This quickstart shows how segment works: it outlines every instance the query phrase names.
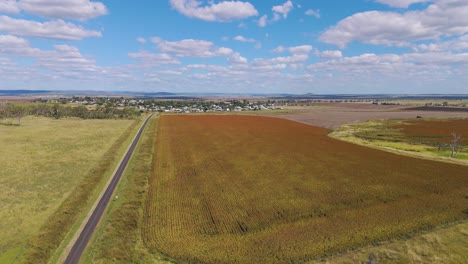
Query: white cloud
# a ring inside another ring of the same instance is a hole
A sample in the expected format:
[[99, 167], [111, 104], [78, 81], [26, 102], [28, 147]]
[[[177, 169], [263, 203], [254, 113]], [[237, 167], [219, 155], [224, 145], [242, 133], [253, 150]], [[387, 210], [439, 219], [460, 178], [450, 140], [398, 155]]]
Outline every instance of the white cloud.
[[258, 26], [261, 27], [265, 27], [267, 23], [267, 17], [268, 19], [267, 15], [263, 15], [258, 21]]
[[335, 26], [329, 29], [320, 36], [320, 40], [327, 43], [334, 44], [342, 48], [352, 41], [358, 41], [370, 44], [381, 45], [386, 45], [409, 46], [411, 41], [438, 39], [443, 36], [449, 36], [460, 35], [468, 32], [468, 2], [465, 0], [436, 0], [436, 2], [425, 9], [421, 11], [410, 11], [403, 13], [372, 11], [355, 14], [341, 21]]
[[167, 54], [162, 54], [152, 53], [145, 51], [139, 51], [141, 52], [133, 53], [129, 53], [128, 55], [129, 57], [134, 59], [138, 59], [144, 62], [144, 64], [152, 66], [156, 65], [171, 64], [180, 64], [180, 62], [174, 58]]
[[20, 12], [20, 8], [19, 8], [17, 3], [16, 0], [3, 0], [1, 1], [0, 2], [0, 13], [16, 14]]
[[142, 44], [144, 44], [148, 41], [146, 39], [142, 37], [138, 37], [136, 40], [138, 42]]
[[305, 54], [295, 54], [291, 56], [280, 57], [270, 58], [272, 59], [258, 58], [254, 59], [253, 63], [251, 64], [254, 66], [263, 66], [272, 65], [285, 64], [283, 65], [294, 64], [299, 63], [307, 61], [309, 55]]
[[81, 54], [78, 48], [72, 46], [66, 45], [55, 45], [54, 50], [50, 51], [42, 51], [42, 55], [38, 57], [38, 64], [42, 67], [46, 67], [55, 71], [58, 72], [69, 74], [77, 71], [82, 72], [93, 72], [97, 71], [97, 67], [95, 61], [91, 59], [87, 58]]
[[413, 49], [418, 52], [430, 52], [451, 51], [455, 51], [468, 50], [468, 34], [467, 34], [452, 40], [447, 41], [443, 41], [435, 43], [422, 44], [416, 45]]
[[454, 75], [454, 72], [460, 71], [460, 67], [464, 67], [468, 66], [468, 53], [460, 53], [456, 54], [448, 52], [434, 52], [432, 53], [411, 53], [399, 55], [393, 54], [385, 54], [381, 55], [371, 54], [364, 54], [352, 57], [344, 57], [327, 60], [310, 65], [308, 69], [317, 72], [328, 72], [339, 73], [347, 75], [350, 74], [361, 77], [368, 76], [376, 77], [371, 74], [380, 74], [392, 78], [399, 78], [423, 81], [429, 80], [435, 78], [449, 78]]
[[388, 5], [392, 7], [403, 8], [407, 8], [411, 5], [417, 3], [422, 3], [431, 1], [429, 0], [376, 0], [376, 2], [377, 2]]
[[289, 52], [294, 55], [295, 54], [306, 54], [310, 53], [313, 49], [313, 47], [309, 45], [305, 45], [289, 47], [287, 48], [283, 46], [279, 45], [281, 46], [277, 46], [275, 49], [271, 50], [271, 52], [278, 53], [282, 53], [287, 50]]
[[157, 48], [163, 52], [172, 53], [179, 57], [189, 57], [206, 58], [222, 56], [230, 56], [233, 52], [231, 49], [223, 47], [216, 47], [212, 42], [204, 40], [187, 39], [173, 42], [164, 41], [158, 44]]
[[258, 15], [258, 12], [252, 4], [248, 2], [232, 1], [224, 1], [217, 3], [212, 2], [214, 1], [209, 1], [208, 5], [202, 5], [201, 1], [191, 0], [170, 0], [171, 6], [179, 12], [184, 15], [188, 17], [195, 18], [207, 21], [213, 21], [224, 22], [248, 18], [249, 17]]
[[431, 53], [415, 53], [405, 54], [401, 56], [404, 60], [411, 63], [428, 66], [426, 65], [440, 66], [444, 65], [446, 66], [453, 67], [460, 64], [468, 65], [468, 53], [459, 53], [455, 54], [450, 52], [435, 52]]
[[272, 7], [272, 11], [274, 11], [276, 13], [282, 14], [283, 18], [287, 18], [288, 14], [293, 8], [294, 7], [292, 2], [289, 0], [282, 5], [274, 6]]
[[302, 46], [297, 46], [288, 48], [288, 51], [292, 54], [307, 54], [313, 50], [313, 47], [309, 45], [300, 45]]
[[96, 17], [104, 15], [108, 13], [106, 6], [100, 2], [92, 2], [88, 0], [64, 0], [60, 1], [54, 0], [20, 0], [18, 3], [19, 7], [28, 13], [45, 17], [49, 18], [68, 19], [85, 20]]
[[44, 23], [27, 20], [11, 18], [7, 16], [0, 16], [0, 31], [19, 36], [25, 36], [42, 38], [66, 40], [80, 40], [89, 37], [101, 37], [101, 33], [97, 31], [92, 31], [86, 30], [80, 26], [61, 20], [50, 21]]
[[255, 42], [255, 39], [251, 38], [246, 38], [242, 36], [238, 35], [239, 36], [235, 36], [233, 39], [237, 41], [244, 42]]
[[0, 35], [0, 54], [12, 56], [25, 57], [37, 57], [41, 50], [30, 47], [29, 42], [25, 39], [10, 35]]
[[[0, 35], [0, 53], [9, 56], [31, 58], [35, 60], [35, 64], [32, 66], [36, 67], [37, 71], [42, 71], [45, 69], [52, 70], [55, 75], [69, 77], [77, 76], [81, 72], [93, 72], [98, 69], [94, 60], [87, 58], [81, 54], [78, 48], [68, 45], [55, 45], [53, 50], [42, 50], [31, 47], [28, 41], [22, 38], [6, 35]], [[86, 78], [86, 75], [81, 77]]]
[[277, 46], [274, 50], [273, 48], [272, 52], [277, 53], [281, 53], [285, 51], [286, 49], [286, 48], [280, 45], [281, 46]]
[[305, 14], [309, 16], [313, 16], [318, 19], [319, 17], [320, 19], [320, 10], [316, 10], [310, 9], [306, 11]]
[[248, 60], [244, 57], [241, 56], [240, 53], [236, 53], [238, 52], [234, 53], [228, 58], [228, 62], [231, 64], [247, 64], [248, 62]]
[[11, 59], [5, 58], [0, 57], [0, 66], [10, 66], [15, 64], [10, 60]]
[[328, 59], [332, 59], [341, 58], [342, 56], [342, 52], [338, 50], [330, 50], [322, 51], [322, 52], [317, 50], [315, 53], [315, 55], [321, 58]]

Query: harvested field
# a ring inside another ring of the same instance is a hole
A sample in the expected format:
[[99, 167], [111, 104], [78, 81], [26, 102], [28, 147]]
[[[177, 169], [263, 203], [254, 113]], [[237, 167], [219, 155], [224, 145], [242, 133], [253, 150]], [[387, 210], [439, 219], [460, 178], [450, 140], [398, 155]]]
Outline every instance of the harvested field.
[[212, 263], [236, 262], [247, 263], [280, 263], [301, 262], [388, 238], [407, 235], [420, 229], [430, 229], [439, 224], [466, 218], [468, 213], [468, 185], [466, 167], [405, 157], [347, 143], [327, 137], [327, 130], [277, 118], [245, 116], [162, 116], [158, 130], [155, 160], [144, 217], [143, 238], [150, 251], [156, 251], [180, 261]]
[[394, 119], [415, 118], [419, 116], [426, 118], [432, 117], [437, 118], [468, 118], [468, 112], [452, 112], [434, 111], [412, 110], [405, 110], [406, 106], [383, 106], [368, 104], [351, 103], [333, 104], [329, 104], [321, 104], [322, 107], [307, 109], [290, 114], [280, 115], [276, 116], [283, 118], [321, 127], [333, 129], [337, 128], [344, 124], [365, 122], [369, 120], [378, 119]]

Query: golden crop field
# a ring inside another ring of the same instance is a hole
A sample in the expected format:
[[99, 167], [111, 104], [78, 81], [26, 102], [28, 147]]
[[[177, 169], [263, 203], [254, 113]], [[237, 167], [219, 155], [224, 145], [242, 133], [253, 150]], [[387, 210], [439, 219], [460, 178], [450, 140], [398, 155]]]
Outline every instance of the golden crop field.
[[236, 262], [247, 263], [278, 263], [301, 262], [388, 238], [407, 235], [422, 229], [430, 229], [439, 224], [466, 218], [468, 214], [468, 170], [463, 166], [405, 157], [327, 138], [327, 130], [277, 118], [245, 116], [162, 116], [159, 123], [154, 164], [144, 216], [143, 238], [147, 247], [151, 250], [181, 261], [212, 263]]

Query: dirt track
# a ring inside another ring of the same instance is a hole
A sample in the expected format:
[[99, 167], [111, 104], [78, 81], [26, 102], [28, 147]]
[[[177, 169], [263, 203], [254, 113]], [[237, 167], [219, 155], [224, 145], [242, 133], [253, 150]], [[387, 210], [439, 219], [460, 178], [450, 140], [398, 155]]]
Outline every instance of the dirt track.
[[433, 117], [434, 118], [468, 118], [468, 113], [458, 112], [428, 111], [411, 111], [403, 110], [403, 108], [407, 108], [407, 106], [381, 106], [369, 104], [356, 104], [324, 104], [319, 107], [301, 110], [289, 114], [277, 115], [277, 117], [283, 118], [303, 123], [331, 129], [337, 128], [344, 124], [364, 122], [374, 119], [415, 118], [418, 116], [425, 118]]

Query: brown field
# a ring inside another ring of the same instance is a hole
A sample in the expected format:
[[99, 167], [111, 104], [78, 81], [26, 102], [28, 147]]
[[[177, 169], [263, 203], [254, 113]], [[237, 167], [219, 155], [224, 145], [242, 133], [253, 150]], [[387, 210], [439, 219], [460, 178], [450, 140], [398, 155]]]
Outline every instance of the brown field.
[[433, 120], [423, 121], [419, 120], [405, 121], [404, 124], [393, 126], [390, 128], [400, 129], [401, 133], [407, 138], [413, 141], [422, 142], [426, 141], [428, 142], [449, 143], [453, 138], [451, 133], [455, 133], [462, 136], [462, 143], [465, 144], [468, 142], [468, 119], [463, 119], [459, 120]]
[[327, 137], [327, 130], [277, 118], [223, 115], [219, 116], [162, 116], [158, 131], [154, 164], [144, 216], [143, 239], [149, 250], [185, 262], [221, 263], [227, 262], [256, 263], [283, 263], [302, 262], [389, 238], [405, 236], [417, 230], [430, 229], [440, 224], [466, 218], [468, 213], [468, 185], [466, 167], [405, 157], [343, 142]]
[[468, 113], [458, 112], [428, 111], [403, 110], [403, 108], [407, 108], [409, 106], [392, 106], [376, 105], [360, 103], [325, 103], [321, 104], [317, 104], [319, 107], [294, 111], [292, 114], [278, 115], [279, 117], [326, 128], [334, 129], [339, 127], [342, 125], [352, 123], [360, 123], [375, 119], [396, 119], [415, 118], [419, 116], [426, 118], [468, 118]]

